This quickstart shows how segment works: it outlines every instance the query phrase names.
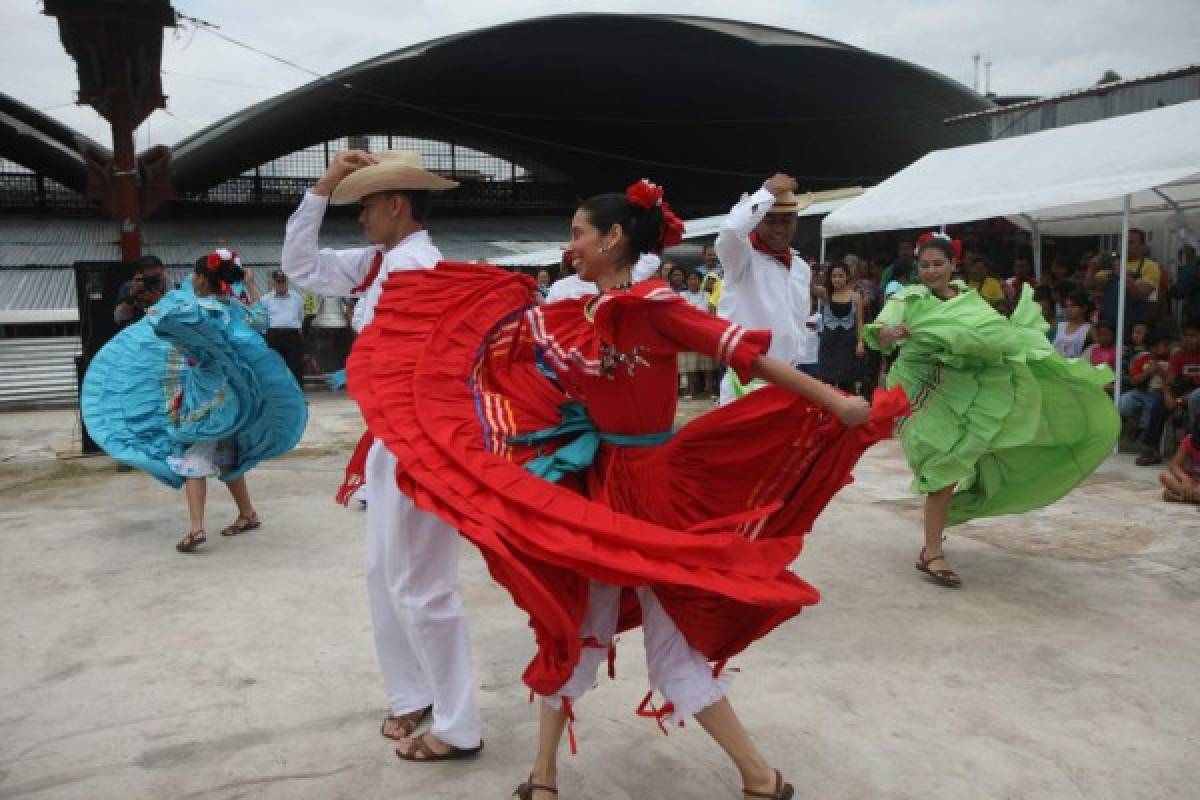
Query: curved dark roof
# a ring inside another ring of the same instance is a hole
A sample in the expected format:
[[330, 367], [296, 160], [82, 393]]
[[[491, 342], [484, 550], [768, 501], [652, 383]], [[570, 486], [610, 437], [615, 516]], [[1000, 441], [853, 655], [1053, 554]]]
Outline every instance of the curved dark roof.
[[454, 142], [526, 163], [542, 164], [566, 176], [581, 193], [609, 189], [642, 176], [667, 183], [673, 195], [724, 201], [770, 171], [781, 169], [803, 176], [806, 189], [881, 179], [933, 149], [964, 143], [964, 133], [943, 126], [945, 118], [991, 107], [991, 103], [963, 85], [915, 65], [814, 36], [746, 23], [693, 17], [608, 14], [573, 14], [527, 20], [441, 38], [375, 58], [239, 112], [174, 145], [173, 182], [179, 191], [199, 191], [262, 163], [320, 141], [358, 133], [393, 133]]
[[4, 157], [46, 176], [74, 190], [83, 192], [87, 184], [87, 165], [82, 153], [84, 146], [106, 154], [107, 150], [94, 141], [31, 107], [7, 95], [0, 94], [0, 152]]

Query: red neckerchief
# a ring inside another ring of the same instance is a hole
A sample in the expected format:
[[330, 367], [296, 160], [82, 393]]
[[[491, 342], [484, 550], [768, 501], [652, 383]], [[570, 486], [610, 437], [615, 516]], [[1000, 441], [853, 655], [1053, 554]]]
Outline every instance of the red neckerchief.
[[789, 269], [792, 261], [792, 253], [789, 247], [783, 251], [775, 251], [767, 247], [761, 240], [756, 232], [750, 233], [750, 241], [753, 248], [758, 251], [776, 259]]
[[372, 286], [381, 268], [383, 260], [383, 251], [377, 250], [375, 254], [369, 271], [365, 279], [351, 291], [357, 295], [364, 292]]

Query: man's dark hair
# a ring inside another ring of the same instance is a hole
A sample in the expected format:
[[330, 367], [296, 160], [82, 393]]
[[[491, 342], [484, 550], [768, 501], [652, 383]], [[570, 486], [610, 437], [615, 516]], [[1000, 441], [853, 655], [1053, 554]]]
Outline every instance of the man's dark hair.
[[1145, 231], [1139, 228], [1130, 227], [1129, 231], [1129, 235], [1138, 234], [1141, 244], [1145, 245], [1146, 241], [1146, 236]]
[[414, 221], [423, 224], [428, 220], [432, 209], [432, 192], [427, 190], [403, 190], [396, 192], [405, 196], [409, 202], [412, 217]]
[[1183, 332], [1192, 331], [1190, 332], [1200, 333], [1200, 318], [1191, 318], [1183, 322], [1181, 330]]
[[138, 268], [143, 271], [147, 269], [160, 269], [164, 268], [163, 262], [156, 256], [147, 254], [139, 258], [136, 263]]

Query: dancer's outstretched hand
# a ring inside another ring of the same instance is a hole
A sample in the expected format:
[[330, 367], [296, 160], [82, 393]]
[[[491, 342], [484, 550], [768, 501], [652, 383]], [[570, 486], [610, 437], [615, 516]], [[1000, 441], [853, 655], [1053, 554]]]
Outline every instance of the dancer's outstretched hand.
[[869, 403], [861, 397], [855, 396], [844, 396], [834, 412], [840, 421], [849, 428], [864, 424], [869, 420], [871, 407]]

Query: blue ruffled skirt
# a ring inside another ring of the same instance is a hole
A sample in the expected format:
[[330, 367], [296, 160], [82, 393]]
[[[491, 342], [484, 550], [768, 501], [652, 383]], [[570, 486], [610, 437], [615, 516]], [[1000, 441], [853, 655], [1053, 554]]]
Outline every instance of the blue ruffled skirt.
[[227, 303], [177, 290], [169, 293], [142, 320], [118, 333], [91, 361], [81, 392], [82, 417], [91, 437], [115, 460], [146, 471], [170, 487], [179, 488], [186, 478], [205, 471], [198, 461], [207, 459], [222, 481], [240, 477], [261, 461], [287, 453], [299, 442], [307, 421], [307, 409], [302, 392], [281, 357], [268, 347], [256, 327], [262, 316], [234, 301]]

